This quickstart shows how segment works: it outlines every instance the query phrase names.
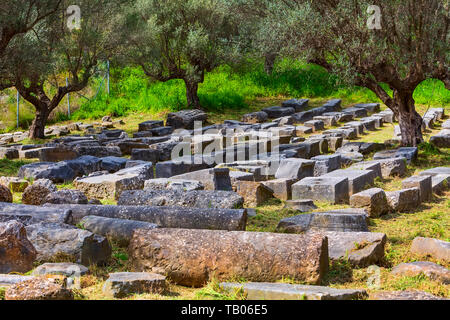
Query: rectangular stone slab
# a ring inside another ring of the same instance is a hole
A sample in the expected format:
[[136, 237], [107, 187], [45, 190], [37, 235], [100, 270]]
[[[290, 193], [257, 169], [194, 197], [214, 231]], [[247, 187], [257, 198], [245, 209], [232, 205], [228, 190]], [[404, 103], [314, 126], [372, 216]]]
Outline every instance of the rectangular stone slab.
[[45, 205], [53, 208], [64, 209], [69, 209], [72, 213], [74, 225], [78, 224], [85, 216], [98, 216], [108, 218], [132, 220], [153, 223], [164, 228], [175, 228], [221, 230], [232, 230], [242, 231], [246, 229], [247, 215], [246, 210], [242, 209], [238, 210], [232, 209], [214, 209], [206, 208], [202, 209], [196, 208], [174, 207], [130, 206], [94, 205]]
[[0, 203], [0, 222], [5, 222], [13, 220], [16, 220], [20, 222], [25, 225], [35, 224], [40, 222], [59, 223], [64, 223], [68, 224], [73, 222], [72, 212], [66, 208], [61, 208], [55, 209], [29, 205], [16, 204], [8, 203]]
[[338, 289], [321, 286], [314, 286], [293, 284], [281, 283], [275, 283], [251, 282], [249, 283], [221, 283], [220, 288], [225, 291], [231, 293], [239, 291], [243, 292], [247, 300], [354, 300], [367, 297], [367, 292], [362, 289]]
[[375, 176], [371, 170], [359, 170], [343, 169], [339, 169], [341, 170], [336, 170], [327, 174], [323, 176], [324, 178], [329, 177], [343, 177], [348, 178], [349, 184], [349, 196], [350, 196], [363, 190], [367, 187], [373, 185], [374, 180]]
[[290, 278], [310, 284], [318, 284], [328, 270], [328, 248], [326, 238], [319, 234], [299, 235], [253, 232], [223, 231], [176, 229], [154, 229], [149, 231], [145, 230], [137, 230], [134, 234], [128, 249], [131, 264], [136, 271], [162, 270], [173, 283], [186, 286], [201, 287], [211, 280], [225, 281], [243, 277], [249, 281], [266, 281], [270, 282], [286, 278]]
[[323, 176], [319, 177], [309, 177], [303, 179], [292, 186], [292, 200], [307, 199], [325, 201], [335, 204], [338, 203], [347, 203], [349, 199], [348, 178], [342, 177], [326, 177]]

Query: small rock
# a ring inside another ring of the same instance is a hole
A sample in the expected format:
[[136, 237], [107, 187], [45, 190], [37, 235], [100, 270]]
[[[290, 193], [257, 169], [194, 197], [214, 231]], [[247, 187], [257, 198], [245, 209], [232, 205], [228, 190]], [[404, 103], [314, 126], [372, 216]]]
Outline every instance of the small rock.
[[404, 263], [400, 264], [394, 268], [391, 273], [395, 275], [408, 276], [413, 277], [422, 274], [433, 280], [439, 281], [445, 284], [450, 284], [450, 271], [446, 268], [432, 262], [420, 261], [410, 263]]
[[0, 202], [4, 202], [11, 203], [13, 202], [13, 197], [11, 191], [4, 185], [0, 184]]
[[73, 300], [74, 298], [72, 292], [69, 290], [49, 279], [40, 278], [37, 278], [25, 281], [24, 281], [9, 287], [5, 294], [5, 299], [8, 300]]
[[424, 256], [430, 256], [436, 259], [447, 261], [450, 261], [450, 242], [448, 242], [432, 238], [417, 237], [413, 240], [410, 252]]
[[43, 203], [58, 204], [87, 204], [88, 200], [86, 196], [81, 191], [75, 190], [58, 190], [60, 191], [53, 192], [47, 195], [43, 202]]
[[165, 291], [166, 287], [166, 278], [160, 274], [141, 272], [122, 272], [118, 273], [114, 273], [110, 274], [103, 287], [103, 293], [107, 296], [118, 298], [123, 298], [131, 294], [154, 293], [161, 293]]

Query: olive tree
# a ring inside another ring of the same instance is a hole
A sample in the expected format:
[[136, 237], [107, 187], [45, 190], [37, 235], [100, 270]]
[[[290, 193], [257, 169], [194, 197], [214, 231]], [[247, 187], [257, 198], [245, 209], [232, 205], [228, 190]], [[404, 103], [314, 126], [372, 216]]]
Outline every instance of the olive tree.
[[39, 23], [57, 11], [61, 4], [62, 0], [37, 0], [33, 1], [25, 0], [9, 0], [0, 2], [0, 90], [13, 86], [12, 80], [8, 77], [8, 73], [5, 71], [7, 60], [5, 57], [11, 54], [12, 49], [10, 45], [12, 40], [18, 35], [25, 34], [34, 28]]
[[234, 52], [234, 37], [237, 36], [238, 22], [235, 15], [231, 14], [230, 5], [227, 0], [167, 0], [163, 1], [155, 0], [137, 0], [125, 18], [121, 26], [123, 33], [123, 55], [127, 62], [140, 66], [145, 74], [151, 79], [164, 82], [174, 79], [182, 79], [186, 87], [187, 105], [201, 109], [198, 93], [199, 84], [204, 82], [205, 73], [211, 71], [220, 64], [232, 57]]
[[[99, 62], [110, 57], [114, 53], [117, 46], [114, 28], [116, 13], [120, 12], [121, 6], [126, 1], [96, 0], [98, 1], [82, 0], [76, 2], [80, 10], [79, 28], [69, 28], [68, 21], [70, 14], [66, 9], [74, 3], [70, 1], [63, 1], [59, 9], [55, 13], [48, 16], [45, 20], [35, 25], [30, 32], [16, 37], [14, 41], [13, 49], [8, 52], [7, 62], [8, 68], [6, 72], [23, 98], [34, 106], [36, 115], [29, 130], [29, 137], [33, 139], [44, 138], [45, 125], [51, 113], [68, 93], [83, 90], [88, 84], [90, 79], [95, 73]], [[68, 75], [68, 84], [66, 84], [64, 75]]]
[[[373, 0], [354, 1], [350, 0], [279, 0], [275, 9], [270, 12], [269, 18], [273, 21], [283, 20], [286, 32], [284, 49], [291, 54], [302, 57], [337, 74], [350, 83], [365, 87], [374, 92], [383, 103], [393, 111], [399, 121], [402, 137], [402, 145], [415, 146], [424, 140], [421, 131], [422, 118], [416, 111], [413, 96], [415, 88], [426, 79], [434, 78], [443, 81], [447, 89], [450, 89], [449, 61], [450, 57], [449, 2], [445, 0], [395, 0], [391, 1]], [[269, 37], [268, 41], [274, 40]]]

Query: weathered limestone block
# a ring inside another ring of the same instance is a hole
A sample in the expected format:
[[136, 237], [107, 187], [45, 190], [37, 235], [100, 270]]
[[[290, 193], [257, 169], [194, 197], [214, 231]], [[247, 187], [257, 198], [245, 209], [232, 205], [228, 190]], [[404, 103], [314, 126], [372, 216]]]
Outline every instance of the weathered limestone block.
[[176, 129], [182, 128], [190, 130], [194, 129], [194, 122], [201, 122], [203, 126], [207, 120], [207, 114], [201, 110], [195, 109], [193, 110], [184, 110], [174, 113], [169, 113], [167, 117], [166, 125], [172, 127]]
[[418, 155], [418, 148], [416, 147], [402, 147], [397, 149], [391, 150], [387, 150], [379, 152], [376, 153], [373, 158], [375, 160], [382, 160], [386, 159], [402, 157], [406, 158], [407, 162], [409, 163], [416, 160]]
[[167, 178], [160, 178], [158, 179], [154, 179], [146, 180], [144, 186], [144, 190], [182, 190], [186, 191], [197, 190], [205, 190], [204, 185], [200, 181], [183, 179]]
[[246, 210], [225, 209], [205, 208], [207, 209], [179, 207], [161, 207], [139, 206], [124, 206], [102, 205], [52, 205], [53, 210], [70, 210], [73, 219], [72, 224], [77, 225], [85, 216], [96, 216], [108, 218], [140, 221], [152, 223], [164, 228], [206, 229], [215, 230], [236, 230], [240, 231], [245, 230], [247, 218], [247, 214]]
[[417, 261], [409, 263], [402, 263], [393, 268], [391, 273], [395, 275], [404, 276], [414, 277], [422, 274], [431, 279], [441, 282], [445, 284], [450, 284], [450, 271], [446, 268], [434, 263], [425, 261]]
[[369, 103], [365, 104], [357, 104], [352, 107], [358, 108], [362, 108], [366, 110], [370, 113], [375, 113], [380, 111], [380, 104], [378, 103]]
[[293, 179], [283, 178], [279, 178], [281, 179], [276, 179], [263, 182], [263, 184], [267, 187], [272, 190], [273, 194], [273, 196], [279, 199], [284, 201], [288, 200], [292, 198], [292, 185], [297, 181]]
[[145, 229], [149, 230], [159, 227], [155, 224], [141, 221], [137, 221], [121, 219], [108, 218], [96, 216], [85, 216], [80, 222], [80, 224], [84, 229], [96, 234], [103, 236], [116, 243], [122, 246], [127, 246], [135, 230], [140, 229]]
[[348, 178], [342, 177], [341, 178], [335, 177], [323, 177], [317, 177], [305, 178], [296, 183], [292, 187], [292, 194], [293, 200], [306, 199], [325, 201], [335, 204], [340, 203], [347, 203], [349, 199], [349, 187]]
[[396, 158], [392, 158], [381, 160], [368, 161], [365, 163], [373, 163], [377, 162], [380, 163], [381, 167], [382, 177], [385, 179], [396, 176], [402, 176], [405, 174], [406, 170], [406, 165], [407, 163], [406, 158], [402, 157], [398, 157]]
[[261, 205], [268, 200], [273, 197], [273, 191], [268, 187], [261, 182], [245, 181], [237, 181], [235, 184], [237, 194], [244, 198], [244, 204], [248, 207], [256, 207]]
[[423, 256], [430, 256], [434, 258], [439, 260], [450, 261], [450, 242], [448, 242], [432, 238], [417, 237], [413, 240], [410, 251], [413, 253]]
[[122, 192], [118, 201], [118, 205], [136, 205], [159, 206], [174, 206], [200, 208], [212, 208], [233, 209], [242, 208], [244, 200], [239, 194], [231, 191], [217, 191], [197, 190], [189, 191], [167, 190], [130, 190]]
[[279, 178], [295, 179], [299, 180], [308, 177], [312, 177], [314, 174], [314, 170], [315, 162], [310, 160], [302, 159], [290, 158], [281, 160], [280, 164], [274, 178], [281, 179]]
[[51, 279], [41, 278], [36, 277], [30, 280], [27, 280], [16, 284], [8, 288], [5, 294], [5, 300], [18, 300], [22, 301], [27, 300], [73, 300], [74, 298], [73, 294], [70, 290], [65, 288]]
[[0, 147], [0, 159], [4, 158], [12, 160], [14, 159], [18, 159], [19, 157], [19, 152], [17, 149], [13, 148], [4, 148]]
[[314, 133], [315, 132], [320, 131], [325, 129], [325, 125], [324, 121], [320, 120], [309, 120], [311, 121], [306, 121], [304, 124], [304, 126], [312, 128]]
[[57, 190], [56, 186], [48, 179], [40, 179], [35, 181], [32, 185], [27, 187], [24, 191], [22, 195], [22, 203], [30, 205], [40, 205], [44, 203], [46, 196], [53, 192], [56, 192]]
[[315, 161], [314, 174], [315, 177], [318, 177], [330, 172], [340, 169], [341, 165], [341, 155], [337, 154], [332, 154], [334, 155], [325, 155], [317, 156], [310, 159], [314, 161]]
[[107, 262], [111, 255], [111, 248], [106, 238], [94, 234], [88, 231], [75, 228], [71, 226], [63, 224], [47, 223], [41, 223], [33, 225], [26, 226], [28, 237], [36, 249], [37, 253], [37, 260], [42, 262], [53, 261], [61, 255], [72, 257], [78, 263], [88, 266], [92, 264], [103, 264]]
[[250, 123], [262, 123], [267, 121], [268, 119], [269, 118], [267, 113], [263, 111], [257, 111], [259, 112], [248, 113], [250, 114], [245, 114], [242, 119], [243, 122]]
[[290, 107], [285, 107], [273, 106], [275, 107], [271, 107], [263, 109], [261, 110], [264, 112], [268, 115], [269, 118], [274, 119], [291, 115], [295, 113], [295, 109]]
[[390, 191], [386, 192], [387, 199], [390, 209], [394, 212], [398, 212], [411, 211], [416, 209], [420, 204], [420, 190], [417, 188], [408, 188], [410, 189], [405, 189], [394, 191]]
[[367, 210], [369, 217], [374, 218], [388, 213], [389, 209], [387, 200], [386, 195], [383, 189], [377, 188], [372, 188], [352, 195], [350, 198], [350, 206], [357, 208], [363, 208]]
[[15, 177], [0, 177], [0, 185], [3, 185], [7, 187], [12, 192], [23, 192], [25, 189], [29, 184], [30, 183], [26, 180]]
[[149, 120], [151, 121], [146, 121], [139, 124], [138, 125], [138, 131], [140, 132], [144, 131], [148, 131], [154, 128], [164, 126], [164, 122], [159, 120]]
[[149, 163], [121, 170], [113, 174], [108, 174], [84, 178], [75, 180], [74, 183], [75, 188], [83, 192], [90, 198], [100, 199], [113, 198], [117, 198], [126, 190], [132, 190], [143, 189], [146, 180], [153, 178], [153, 167], [152, 163]]
[[349, 196], [350, 196], [363, 190], [369, 186], [373, 185], [374, 179], [375, 178], [373, 172], [368, 170], [359, 170], [343, 169], [339, 169], [341, 170], [336, 170], [329, 173], [321, 177], [325, 178], [330, 177], [344, 177], [348, 179], [349, 187]]
[[328, 231], [323, 234], [327, 236], [329, 244], [329, 256], [331, 260], [347, 259], [354, 267], [366, 267], [381, 262], [384, 257], [385, 251], [385, 246], [387, 239], [386, 235], [382, 233], [362, 232], [332, 232]]
[[137, 160], [148, 161], [154, 163], [158, 162], [160, 158], [160, 151], [156, 149], [133, 149], [131, 152], [131, 160]]
[[162, 269], [167, 277], [176, 284], [199, 287], [214, 278], [220, 281], [242, 278], [252, 281], [274, 281], [284, 278], [290, 278], [307, 283], [318, 284], [328, 270], [328, 248], [326, 238], [318, 234], [304, 235], [295, 235], [268, 233], [175, 229], [155, 229], [150, 231], [136, 231], [129, 246], [130, 261], [137, 271], [148, 271]]
[[142, 272], [121, 272], [119, 273], [111, 273], [103, 286], [103, 293], [106, 297], [123, 298], [133, 294], [154, 293], [162, 294], [166, 289], [166, 277], [158, 274]]
[[373, 161], [365, 161], [357, 163], [356, 163], [350, 166], [349, 169], [356, 170], [367, 170], [372, 171], [374, 179], [378, 178], [377, 177], [381, 179], [383, 177], [382, 172], [381, 165], [379, 162]]
[[449, 148], [450, 146], [450, 131], [449, 129], [445, 129], [441, 131], [436, 135], [432, 136], [430, 139], [430, 143], [434, 145], [439, 148]]
[[338, 289], [321, 286], [315, 286], [281, 283], [271, 283], [252, 282], [248, 283], [221, 283], [220, 288], [226, 292], [232, 293], [241, 290], [246, 297], [246, 300], [353, 300], [362, 299], [368, 296], [366, 291], [362, 289]]
[[34, 247], [27, 237], [27, 233], [24, 225], [17, 221], [9, 221], [11, 222], [0, 223], [0, 273], [9, 273], [14, 272], [25, 273], [31, 270], [36, 257], [36, 251]]
[[175, 176], [171, 177], [173, 179], [180, 179], [193, 180], [201, 182], [204, 186], [206, 190], [213, 190], [232, 191], [232, 187], [229, 172], [230, 172], [229, 168], [213, 168], [211, 169], [207, 169], [196, 171]]
[[44, 200], [43, 203], [61, 204], [87, 204], [88, 200], [86, 196], [81, 191], [75, 190], [58, 190], [47, 195]]
[[423, 202], [431, 200], [432, 194], [432, 181], [430, 176], [412, 176], [402, 181], [402, 188], [406, 189], [411, 188], [417, 187], [419, 190], [420, 198], [420, 202]]
[[40, 148], [39, 151], [39, 160], [42, 162], [56, 162], [75, 159], [78, 157], [78, 153], [65, 146], [59, 146], [57, 147], [48, 147]]
[[380, 291], [372, 293], [369, 298], [371, 300], [446, 300], [448, 299], [435, 296], [429, 293], [423, 291], [411, 290], [406, 290], [404, 291]]
[[305, 110], [308, 107], [309, 99], [289, 99], [291, 100], [284, 101], [281, 106], [284, 108], [294, 108], [295, 110], [295, 112], [301, 112]]
[[0, 184], [0, 202], [12, 203], [13, 201], [13, 196], [11, 192], [8, 187], [2, 184]]
[[73, 221], [72, 216], [70, 210], [60, 209], [52, 209], [41, 207], [29, 205], [25, 205], [10, 203], [0, 203], [0, 222], [6, 222], [14, 220], [18, 221], [26, 225], [35, 224], [41, 222], [67, 223], [71, 223]]
[[302, 233], [310, 230], [319, 231], [336, 231], [349, 232], [368, 231], [367, 220], [367, 214], [363, 213], [347, 212], [343, 211], [341, 212], [317, 212], [309, 214], [303, 214], [282, 219], [278, 224], [277, 229], [279, 231], [290, 233]]

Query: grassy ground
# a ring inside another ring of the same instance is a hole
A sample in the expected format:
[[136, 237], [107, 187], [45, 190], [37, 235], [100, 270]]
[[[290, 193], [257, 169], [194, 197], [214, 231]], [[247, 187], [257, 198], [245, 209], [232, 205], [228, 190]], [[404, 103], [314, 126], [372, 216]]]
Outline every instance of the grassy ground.
[[[381, 232], [386, 234], [388, 238], [385, 259], [380, 265], [381, 279], [380, 287], [375, 290], [404, 290], [408, 289], [423, 290], [439, 296], [450, 297], [449, 286], [428, 279], [422, 276], [414, 277], [397, 277], [390, 274], [390, 270], [399, 263], [423, 260], [436, 262], [448, 268], [450, 263], [412, 255], [409, 251], [412, 240], [417, 236], [431, 237], [449, 241], [450, 237], [450, 191], [442, 195], [433, 197], [432, 201], [422, 204], [414, 212], [390, 214], [377, 219], [371, 219], [369, 229], [373, 232]], [[77, 299], [105, 299], [102, 294], [102, 287], [110, 272], [130, 271], [126, 249], [114, 246], [112, 262], [106, 267], [91, 267], [91, 274], [82, 278], [82, 289], [75, 292]], [[137, 295], [126, 298], [135, 300], [148, 299], [242, 299], [241, 295], [237, 294], [225, 295], [218, 290], [218, 284], [213, 281], [203, 288], [195, 289], [170, 284], [168, 293], [161, 295]], [[323, 284], [337, 288], [367, 288], [367, 282], [372, 273], [370, 268], [352, 269], [346, 261], [341, 261], [333, 264]], [[281, 201], [273, 199], [257, 209], [257, 216], [249, 219], [247, 230], [251, 231], [274, 232], [279, 220], [296, 214], [293, 210], [284, 209]], [[450, 149], [437, 150], [428, 144], [423, 144], [420, 148], [418, 161], [408, 166], [408, 176], [433, 167], [450, 165]], [[393, 127], [389, 124], [376, 131], [370, 132], [359, 139], [360, 141], [383, 142], [392, 137]], [[0, 160], [0, 175], [15, 175], [20, 166], [29, 162], [20, 161]], [[119, 127], [131, 133], [137, 129], [137, 124], [143, 120], [149, 119], [147, 115], [131, 114], [125, 119], [125, 124]], [[377, 186], [387, 190], [399, 189], [403, 178], [398, 177], [389, 179], [377, 181]], [[223, 121], [225, 117], [229, 119], [239, 119], [242, 111], [235, 111], [235, 113], [214, 113], [211, 118], [213, 123]], [[258, 99], [258, 104], [252, 108], [258, 111], [262, 107], [279, 103], [280, 98]], [[335, 209], [349, 207], [345, 205], [331, 205], [324, 203], [317, 203], [319, 210]], [[311, 105], [316, 106], [322, 104], [324, 99], [314, 99]], [[164, 111], [150, 118], [164, 118]], [[15, 202], [20, 202], [20, 194], [14, 194]], [[103, 204], [115, 204], [115, 200], [105, 200]], [[73, 188], [71, 184], [58, 186], [60, 188]], [[426, 134], [426, 138], [438, 131], [434, 130]], [[423, 113], [427, 106], [422, 106]], [[61, 257], [61, 262], [68, 259]], [[376, 289], [369, 289], [370, 292]]]

